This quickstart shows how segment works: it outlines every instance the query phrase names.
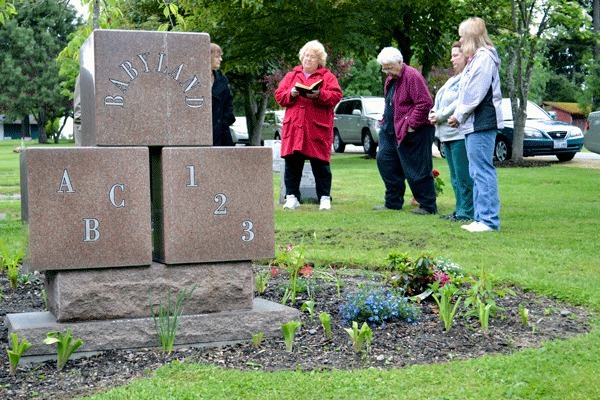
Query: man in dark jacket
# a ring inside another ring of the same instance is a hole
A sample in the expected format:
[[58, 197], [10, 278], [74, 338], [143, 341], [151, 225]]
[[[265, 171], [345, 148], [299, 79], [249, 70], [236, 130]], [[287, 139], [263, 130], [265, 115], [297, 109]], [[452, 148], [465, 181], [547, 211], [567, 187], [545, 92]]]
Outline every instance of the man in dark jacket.
[[223, 53], [221, 48], [217, 44], [211, 43], [211, 52], [212, 84], [212, 112], [213, 134], [213, 146], [234, 146], [229, 127], [236, 121], [233, 110], [233, 97], [229, 87], [227, 78], [223, 73], [219, 71]]

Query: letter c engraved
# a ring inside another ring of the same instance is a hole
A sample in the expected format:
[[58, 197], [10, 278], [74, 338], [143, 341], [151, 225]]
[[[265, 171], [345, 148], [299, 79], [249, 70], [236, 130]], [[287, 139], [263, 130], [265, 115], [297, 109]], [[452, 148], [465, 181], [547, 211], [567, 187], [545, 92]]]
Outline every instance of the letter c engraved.
[[116, 184], [111, 187], [109, 194], [109, 200], [114, 207], [118, 208], [125, 207], [125, 199], [121, 199], [121, 202], [117, 205], [115, 193], [116, 189], [120, 189], [121, 193], [125, 191], [125, 186], [122, 184]]

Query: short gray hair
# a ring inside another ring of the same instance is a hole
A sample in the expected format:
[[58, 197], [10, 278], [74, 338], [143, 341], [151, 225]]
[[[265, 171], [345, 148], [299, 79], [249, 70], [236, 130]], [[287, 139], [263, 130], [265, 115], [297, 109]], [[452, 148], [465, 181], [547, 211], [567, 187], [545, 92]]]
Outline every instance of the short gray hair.
[[381, 65], [386, 64], [393, 64], [398, 63], [398, 64], [403, 62], [403, 57], [401, 53], [397, 48], [391, 47], [387, 47], [382, 49], [377, 58], [377, 62]]

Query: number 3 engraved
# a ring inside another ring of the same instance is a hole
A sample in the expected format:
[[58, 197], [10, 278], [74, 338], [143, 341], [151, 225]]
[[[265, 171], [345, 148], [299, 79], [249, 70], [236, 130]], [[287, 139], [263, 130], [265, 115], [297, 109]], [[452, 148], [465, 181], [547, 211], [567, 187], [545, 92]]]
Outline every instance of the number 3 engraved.
[[242, 222], [242, 226], [244, 229], [244, 233], [242, 236], [242, 240], [246, 242], [249, 242], [253, 240], [255, 236], [254, 232], [252, 231], [253, 227], [253, 225], [252, 221], [247, 220]]
[[216, 215], [225, 215], [227, 214], [227, 210], [225, 206], [226, 202], [227, 202], [227, 198], [224, 194], [220, 193], [214, 196], [214, 201], [217, 203], [221, 202], [220, 203], [220, 204], [217, 208], [214, 213]]

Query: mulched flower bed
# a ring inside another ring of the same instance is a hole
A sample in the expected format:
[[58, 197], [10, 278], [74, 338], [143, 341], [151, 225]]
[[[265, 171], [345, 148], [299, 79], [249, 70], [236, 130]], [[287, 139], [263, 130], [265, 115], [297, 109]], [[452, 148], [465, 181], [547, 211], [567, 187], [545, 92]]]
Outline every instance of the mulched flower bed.
[[[180, 348], [168, 355], [157, 349], [144, 349], [109, 351], [94, 357], [69, 360], [61, 372], [56, 371], [55, 360], [20, 366], [15, 376], [10, 376], [6, 348], [8, 344], [6, 326], [2, 325], [0, 332], [0, 398], [12, 399], [37, 397], [43, 399], [68, 399], [91, 394], [128, 383], [133, 379], [150, 375], [153, 370], [176, 359], [213, 364], [226, 368], [269, 371], [289, 370], [340, 369], [346, 370], [370, 368], [395, 369], [417, 364], [430, 364], [478, 357], [494, 354], [507, 354], [527, 348], [538, 347], [544, 341], [584, 334], [589, 331], [590, 312], [584, 308], [569, 305], [514, 288], [516, 295], [498, 299], [497, 304], [506, 309], [501, 318], [492, 319], [488, 333], [481, 332], [477, 322], [457, 318], [450, 331], [446, 332], [437, 312], [436, 303], [428, 299], [419, 304], [420, 316], [418, 323], [396, 322], [374, 328], [371, 348], [368, 353], [356, 353], [352, 348], [349, 335], [344, 329], [338, 310], [345, 297], [339, 297], [336, 282], [314, 279], [312, 287], [315, 304], [314, 321], [305, 313], [302, 317], [303, 326], [297, 332], [292, 353], [287, 352], [283, 338], [265, 339], [257, 349], [250, 343], [230, 345], [214, 348]], [[0, 303], [0, 318], [3, 322], [5, 313], [44, 311], [41, 280], [39, 275], [14, 291], [9, 287], [6, 275], [2, 273], [0, 280], [4, 298]], [[287, 281], [281, 274], [269, 280], [267, 289], [261, 297], [280, 303]], [[343, 291], [355, 291], [358, 284], [375, 279], [356, 273], [343, 275]], [[332, 316], [332, 340], [325, 338], [318, 316], [323, 310]], [[523, 325], [519, 312], [519, 304], [529, 310], [529, 326]], [[301, 293], [296, 305], [299, 310], [303, 302], [308, 300], [306, 293]]]

